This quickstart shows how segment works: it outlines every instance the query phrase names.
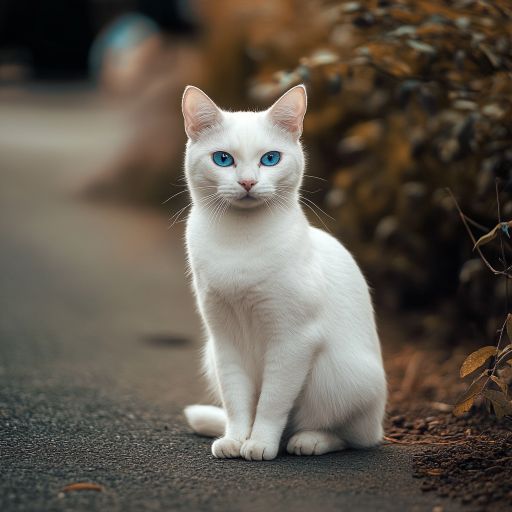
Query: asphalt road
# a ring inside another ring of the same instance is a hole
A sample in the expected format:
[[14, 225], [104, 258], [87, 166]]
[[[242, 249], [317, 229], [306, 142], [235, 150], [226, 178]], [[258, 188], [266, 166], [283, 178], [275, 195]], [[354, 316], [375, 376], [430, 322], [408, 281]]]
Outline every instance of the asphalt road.
[[[420, 482], [411, 477], [411, 450], [395, 445], [369, 451], [350, 451], [313, 458], [282, 456], [274, 461], [259, 463], [236, 460], [214, 460], [209, 451], [210, 441], [190, 434], [180, 412], [184, 405], [204, 400], [198, 369], [200, 329], [184, 273], [181, 224], [169, 231], [167, 219], [161, 213], [88, 203], [75, 194], [77, 189], [116, 148], [125, 135], [122, 115], [91, 98], [73, 95], [34, 98], [14, 95], [0, 98], [0, 504], [2, 512], [60, 510], [107, 511], [175, 510], [200, 511], [316, 510], [385, 511], [429, 511], [441, 504], [446, 512], [460, 507], [420, 491]], [[88, 491], [62, 492], [64, 485], [83, 481], [102, 484], [103, 492]]]

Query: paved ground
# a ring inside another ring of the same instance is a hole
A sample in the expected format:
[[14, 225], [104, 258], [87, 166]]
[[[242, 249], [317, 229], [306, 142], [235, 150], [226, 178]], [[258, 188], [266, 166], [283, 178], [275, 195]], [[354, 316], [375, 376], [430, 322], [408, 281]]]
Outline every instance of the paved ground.
[[[272, 510], [429, 511], [441, 503], [446, 511], [459, 509], [419, 491], [419, 482], [410, 476], [411, 452], [395, 445], [368, 452], [353, 451], [307, 459], [285, 456], [267, 463], [212, 459], [208, 441], [190, 434], [180, 413], [183, 405], [201, 400], [203, 388], [197, 376], [200, 329], [184, 274], [181, 227], [168, 230], [166, 219], [158, 213], [89, 204], [75, 195], [76, 186], [124, 139], [122, 116], [87, 97], [29, 99], [15, 96], [0, 101], [0, 509], [4, 511], [82, 510], [87, 511], [193, 510], [243, 511]], [[104, 485], [105, 492], [59, 492], [65, 484], [88, 480]]]

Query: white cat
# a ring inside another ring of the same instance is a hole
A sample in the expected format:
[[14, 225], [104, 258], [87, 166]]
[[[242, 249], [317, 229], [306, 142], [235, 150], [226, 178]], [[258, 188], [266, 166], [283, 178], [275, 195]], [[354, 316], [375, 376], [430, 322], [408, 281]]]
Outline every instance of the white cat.
[[287, 452], [298, 455], [318, 455], [348, 447], [365, 448], [377, 445], [383, 437], [382, 423], [386, 401], [386, 380], [368, 287], [362, 274], [349, 252], [333, 237], [309, 224], [299, 204], [299, 194], [304, 168], [304, 154], [299, 140], [306, 108], [306, 92], [303, 86], [293, 87], [265, 112], [222, 112], [202, 90], [188, 86], [183, 97], [183, 112], [188, 139], [185, 162], [186, 176], [193, 203], [187, 223], [186, 242], [197, 302], [207, 333], [204, 362], [207, 377], [222, 407], [191, 405], [184, 411], [193, 430], [199, 434], [218, 438], [212, 444], [212, 454], [218, 458], [241, 457], [250, 460], [268, 460], [276, 458], [282, 437], [287, 443]]

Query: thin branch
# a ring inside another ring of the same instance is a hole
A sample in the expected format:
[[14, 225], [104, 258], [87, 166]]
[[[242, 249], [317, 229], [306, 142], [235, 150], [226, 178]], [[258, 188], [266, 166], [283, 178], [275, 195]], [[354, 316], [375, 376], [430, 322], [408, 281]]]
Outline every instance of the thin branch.
[[469, 224], [473, 225], [473, 226], [482, 231], [487, 232], [490, 230], [489, 228], [475, 221], [468, 216], [464, 214], [465, 217]]
[[[508, 266], [505, 253], [503, 237], [503, 232], [500, 228], [499, 234], [501, 257], [505, 273]], [[499, 194], [499, 178], [496, 178], [495, 182], [496, 198], [497, 204], [498, 222], [501, 226], [501, 208]], [[505, 313], [508, 314], [509, 310], [509, 292], [508, 279], [505, 280], [506, 302], [506, 309]]]
[[[459, 215], [474, 246], [476, 246], [476, 240], [469, 226], [465, 216], [460, 207], [456, 199], [451, 190], [452, 189], [447, 188], [446, 190], [451, 197], [458, 211]], [[495, 275], [505, 275], [509, 280], [512, 276], [505, 271], [501, 271], [494, 268], [481, 251], [480, 247], [475, 247], [478, 253], [483, 262], [491, 272]]]

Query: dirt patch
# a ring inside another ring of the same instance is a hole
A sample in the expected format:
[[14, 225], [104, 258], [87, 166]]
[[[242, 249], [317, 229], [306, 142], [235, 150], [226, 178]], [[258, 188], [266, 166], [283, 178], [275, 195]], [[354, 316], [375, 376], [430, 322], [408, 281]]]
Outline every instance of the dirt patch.
[[418, 350], [407, 346], [386, 357], [390, 394], [386, 427], [386, 443], [390, 444], [415, 446], [418, 450], [414, 457], [414, 477], [423, 479], [421, 488], [425, 492], [431, 492], [443, 497], [449, 497], [480, 511], [508, 511], [512, 509], [512, 419], [498, 420], [486, 411], [481, 401], [465, 416], [457, 418], [451, 412], [454, 403], [468, 384], [458, 378], [458, 368], [468, 350], [462, 350], [449, 353], [444, 350]]
[[[501, 430], [500, 426], [493, 425], [491, 430], [482, 430], [482, 425], [488, 422], [483, 419], [481, 424], [470, 430], [475, 432], [454, 446], [430, 446], [422, 453], [415, 456], [414, 460], [415, 476], [423, 479], [422, 490], [435, 492], [439, 495], [460, 499], [464, 503], [476, 505], [478, 510], [486, 511], [511, 510], [512, 504], [512, 435], [508, 432]], [[450, 431], [456, 434], [463, 429], [465, 425], [450, 425]]]

